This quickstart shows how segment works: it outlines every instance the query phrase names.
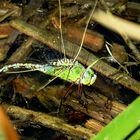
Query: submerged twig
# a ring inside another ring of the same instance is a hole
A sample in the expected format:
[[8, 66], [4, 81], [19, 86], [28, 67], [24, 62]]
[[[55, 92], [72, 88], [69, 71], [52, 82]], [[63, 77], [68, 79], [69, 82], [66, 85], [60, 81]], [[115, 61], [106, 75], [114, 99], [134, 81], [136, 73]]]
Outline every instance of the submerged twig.
[[[87, 30], [86, 33], [83, 44], [84, 46], [85, 47], [95, 52], [96, 52], [102, 49], [104, 45], [104, 39], [103, 35], [100, 34], [94, 31]], [[83, 29], [77, 26], [71, 26], [65, 27], [67, 26], [63, 25], [63, 33], [66, 39], [70, 40], [71, 42], [76, 43], [77, 43], [79, 46], [82, 39], [82, 36], [84, 31]], [[53, 16], [52, 20], [55, 28], [59, 29], [60, 28], [59, 26], [58, 19], [54, 17]]]
[[7, 56], [7, 54], [10, 48], [10, 46], [15, 40], [18, 34], [17, 31], [12, 28], [11, 27], [9, 24], [1, 24], [0, 27], [0, 38], [5, 38], [5, 40], [3, 39], [4, 40], [0, 40], [0, 61], [3, 61]]
[[25, 57], [26, 56], [30, 53], [32, 49], [31, 46], [34, 40], [34, 39], [30, 37], [26, 42], [22, 44], [20, 48], [16, 50], [16, 53], [15, 53], [8, 59], [8, 63], [18, 62], [19, 61], [23, 61], [23, 60]]
[[5, 19], [10, 16], [16, 16], [17, 17], [18, 15], [18, 18], [21, 14], [21, 8], [14, 4], [10, 3], [10, 1], [7, 1], [3, 0], [5, 1], [0, 1], [0, 22], [1, 22]]
[[5, 108], [7, 113], [11, 116], [16, 119], [20, 119], [20, 121], [30, 121], [43, 126], [48, 128], [52, 128], [52, 129], [61, 131], [62, 133], [67, 134], [71, 136], [73, 136], [75, 137], [88, 139], [92, 136], [94, 136], [94, 135], [91, 130], [85, 128], [77, 125], [78, 126], [73, 126], [68, 124], [63, 120], [59, 118], [52, 116], [49, 115], [44, 113], [32, 111], [33, 110], [29, 110], [18, 107], [17, 106], [5, 105], [4, 108]]
[[125, 41], [128, 46], [132, 51], [133, 53], [140, 62], [140, 53], [138, 49], [136, 47], [131, 40], [126, 37], [125, 40]]

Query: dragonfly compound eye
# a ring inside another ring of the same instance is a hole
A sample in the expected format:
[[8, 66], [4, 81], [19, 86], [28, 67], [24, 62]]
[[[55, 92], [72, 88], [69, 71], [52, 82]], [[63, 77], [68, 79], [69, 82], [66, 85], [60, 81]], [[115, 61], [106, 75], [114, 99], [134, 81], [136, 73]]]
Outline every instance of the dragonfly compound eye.
[[93, 70], [92, 71], [89, 67], [84, 73], [82, 77], [81, 82], [82, 84], [90, 86], [91, 85], [94, 83], [97, 77]]
[[95, 75], [94, 73], [92, 77], [91, 78], [89, 86], [90, 85], [91, 85], [96, 81], [97, 77], [96, 73]]

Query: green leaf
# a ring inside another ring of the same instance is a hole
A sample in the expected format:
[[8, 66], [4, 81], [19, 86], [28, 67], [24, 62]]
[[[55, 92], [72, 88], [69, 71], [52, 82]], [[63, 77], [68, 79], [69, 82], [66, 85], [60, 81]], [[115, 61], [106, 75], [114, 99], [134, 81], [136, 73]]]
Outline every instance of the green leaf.
[[119, 114], [116, 118], [112, 120], [113, 121], [109, 123], [111, 124], [109, 124], [98, 133], [95, 137], [91, 138], [91, 140], [121, 140], [125, 139], [128, 135], [140, 125], [140, 97], [139, 97], [129, 105], [126, 110], [125, 110]]

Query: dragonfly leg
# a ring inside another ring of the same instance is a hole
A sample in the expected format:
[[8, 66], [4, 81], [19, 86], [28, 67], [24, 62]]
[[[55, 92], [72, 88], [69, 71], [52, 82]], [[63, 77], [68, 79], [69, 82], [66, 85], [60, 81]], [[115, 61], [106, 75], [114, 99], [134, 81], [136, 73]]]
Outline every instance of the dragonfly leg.
[[82, 92], [82, 84], [79, 84], [78, 87], [78, 98], [81, 98]]
[[85, 93], [82, 87], [83, 87], [82, 84], [79, 84], [78, 87], [78, 94], [79, 102], [86, 110], [88, 113], [88, 103], [87, 96], [85, 96]]
[[72, 83], [68, 88], [65, 94], [64, 93], [63, 99], [66, 100], [66, 99], [71, 92], [70, 91], [72, 87], [74, 84]]
[[61, 99], [60, 104], [58, 108], [58, 112], [57, 110], [58, 114], [61, 110], [62, 105], [63, 101], [67, 99], [68, 95], [70, 95], [71, 92], [70, 91], [71, 87], [72, 89], [73, 84], [73, 82], [68, 88], [65, 94], [64, 95]]

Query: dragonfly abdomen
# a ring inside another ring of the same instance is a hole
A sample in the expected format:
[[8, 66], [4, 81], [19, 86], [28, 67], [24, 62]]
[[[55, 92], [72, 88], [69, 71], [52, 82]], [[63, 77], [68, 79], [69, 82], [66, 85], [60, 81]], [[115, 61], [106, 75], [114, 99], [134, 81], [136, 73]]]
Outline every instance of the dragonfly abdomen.
[[6, 73], [11, 71], [15, 72], [14, 71], [18, 69], [23, 69], [19, 71], [21, 71], [26, 69], [34, 71], [37, 70], [43, 69], [44, 68], [43, 65], [28, 63], [16, 63], [14, 64], [6, 65], [0, 69], [0, 72]]

